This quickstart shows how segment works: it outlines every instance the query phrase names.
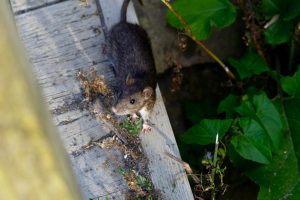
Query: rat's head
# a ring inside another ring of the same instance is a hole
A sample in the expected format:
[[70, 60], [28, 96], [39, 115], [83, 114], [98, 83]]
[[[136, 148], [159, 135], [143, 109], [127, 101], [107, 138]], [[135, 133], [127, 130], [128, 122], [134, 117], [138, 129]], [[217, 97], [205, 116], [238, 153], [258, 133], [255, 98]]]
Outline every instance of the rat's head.
[[153, 91], [152, 87], [148, 86], [145, 87], [140, 89], [140, 86], [137, 86], [134, 79], [130, 76], [132, 75], [128, 75], [126, 79], [126, 86], [121, 92], [117, 102], [112, 108], [112, 110], [115, 114], [120, 115], [124, 115], [133, 114], [137, 112], [142, 109], [142, 108], [153, 96], [154, 91]]

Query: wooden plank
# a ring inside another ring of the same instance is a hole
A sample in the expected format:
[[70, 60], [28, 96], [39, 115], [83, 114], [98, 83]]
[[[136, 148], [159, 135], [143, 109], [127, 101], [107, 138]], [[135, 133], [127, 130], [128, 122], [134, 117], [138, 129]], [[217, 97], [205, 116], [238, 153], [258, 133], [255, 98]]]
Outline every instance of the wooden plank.
[[[165, 152], [168, 152], [180, 158], [179, 152], [173, 132], [167, 114], [159, 88], [157, 86], [157, 100], [151, 115], [151, 121], [154, 125], [153, 130], [148, 134], [141, 134], [142, 144], [147, 156], [149, 160], [149, 166], [151, 173], [152, 180], [156, 188], [160, 189], [164, 198], [165, 199], [179, 200], [186, 199], [194, 199], [184, 170], [180, 164], [166, 156]], [[110, 28], [119, 21], [120, 15], [120, 11], [123, 0], [99, 0], [105, 20], [106, 27]], [[132, 23], [139, 23], [131, 1], [127, 13], [127, 20]]]
[[25, 11], [33, 9], [37, 8], [51, 4], [52, 4], [59, 1], [60, 0], [10, 0], [12, 8], [15, 13], [22, 12], [27, 12]]
[[[103, 32], [99, 33], [96, 29], [100, 29], [101, 25], [95, 4], [91, 4], [88, 6], [79, 5], [77, 1], [68, 1], [42, 8], [16, 16], [18, 28], [26, 47], [28, 55], [34, 65], [35, 74], [42, 89], [50, 110], [52, 114], [54, 122], [57, 126], [66, 150], [70, 156], [73, 168], [84, 195], [85, 199], [101, 196], [106, 196], [110, 198], [121, 199], [123, 189], [128, 187], [118, 172], [116, 162], [121, 159], [120, 152], [112, 150], [111, 152], [96, 147], [86, 151], [82, 147], [87, 144], [93, 139], [98, 139], [108, 134], [110, 130], [104, 129], [101, 123], [97, 122], [95, 118], [86, 110], [82, 110], [81, 102], [77, 100], [81, 97], [79, 81], [75, 79], [79, 69], [86, 69], [92, 65], [99, 70], [103, 72], [107, 69], [106, 58], [101, 54], [102, 50], [102, 46], [105, 42]], [[110, 167], [103, 167], [108, 163]]]
[[[43, 7], [50, 6], [54, 4], [62, 2], [68, 0], [10, 0], [11, 6], [13, 10], [14, 13], [18, 15], [26, 12], [30, 12], [32, 10], [39, 9]], [[89, 2], [93, 0], [74, 0], [72, 1], [77, 1], [78, 5], [89, 5]]]
[[[99, 16], [95, 14], [97, 10], [94, 2], [90, 2], [88, 6], [81, 5], [76, 1], [66, 1], [46, 7], [41, 8], [16, 16], [18, 28], [27, 49], [28, 54], [35, 67], [35, 72], [45, 97], [53, 116], [54, 122], [57, 126], [66, 149], [70, 156], [73, 168], [83, 191], [85, 198], [104, 197], [119, 199], [123, 199], [122, 193], [127, 189], [127, 185], [119, 174], [117, 168], [122, 160], [121, 153], [116, 150], [109, 151], [95, 147], [91, 149], [82, 148], [91, 141], [107, 135], [110, 131], [102, 122], [98, 123], [88, 110], [82, 110], [84, 105], [80, 100], [80, 91], [79, 82], [75, 77], [79, 69], [86, 69], [92, 65], [103, 74], [109, 74], [110, 70], [106, 57], [102, 54], [105, 41], [103, 32], [118, 21], [119, 17], [121, 1], [113, 0], [100, 0], [101, 9], [100, 14], [104, 14], [105, 24], [100, 24]], [[179, 153], [160, 93], [157, 87], [157, 101], [151, 119], [155, 125], [152, 132], [141, 136], [143, 146], [150, 161], [149, 166], [155, 187], [161, 191], [164, 199], [193, 199], [191, 191], [187, 178], [180, 164], [165, 156], [165, 151], [179, 157]], [[128, 13], [130, 20], [137, 22], [135, 13], [131, 4]]]

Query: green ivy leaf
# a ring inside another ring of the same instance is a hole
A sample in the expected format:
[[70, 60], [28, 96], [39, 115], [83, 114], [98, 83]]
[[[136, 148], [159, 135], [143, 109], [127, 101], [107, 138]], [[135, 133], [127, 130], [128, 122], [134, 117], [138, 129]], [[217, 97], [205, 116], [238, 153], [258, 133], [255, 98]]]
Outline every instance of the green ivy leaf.
[[[191, 28], [196, 37], [201, 40], [207, 38], [210, 32], [213, 27], [222, 28], [228, 26], [234, 22], [236, 17], [236, 10], [234, 6], [227, 0], [176, 0], [173, 4], [173, 6], [177, 11], [186, 21]], [[177, 28], [183, 29], [184, 27], [175, 15], [169, 10], [167, 14], [167, 19], [169, 23], [173, 26]]]
[[263, 58], [253, 51], [248, 51], [238, 60], [230, 58], [229, 57], [229, 62], [237, 71], [241, 79], [248, 78], [255, 74], [256, 75], [262, 74], [261, 73], [269, 70], [269, 69], [268, 65], [264, 62]]
[[294, 97], [300, 97], [300, 65], [299, 68], [297, 72], [295, 73], [293, 77], [285, 77], [281, 78], [280, 82], [281, 82], [282, 89], [291, 96]]
[[191, 144], [197, 144], [206, 145], [211, 143], [215, 143], [216, 136], [217, 132], [219, 135], [219, 139], [221, 140], [230, 127], [232, 121], [231, 119], [223, 120], [218, 120], [214, 119], [215, 120], [206, 119], [202, 120], [202, 121], [186, 131], [182, 136], [182, 140], [186, 143]]
[[[289, 99], [285, 99], [281, 105], [281, 101], [275, 101], [279, 111], [282, 115], [284, 113], [282, 109], [283, 107], [288, 121], [286, 122], [289, 124], [284, 127], [289, 127], [291, 135], [287, 132], [280, 142], [278, 150], [274, 152], [273, 158], [270, 164], [257, 167], [254, 170], [252, 169], [246, 173], [250, 178], [260, 186], [260, 190], [258, 196], [258, 200], [273, 199], [293, 199], [295, 200], [300, 199], [300, 178], [299, 169], [300, 148], [298, 144], [300, 143], [300, 134], [299, 136], [300, 128], [300, 107], [299, 109], [300, 102], [300, 98], [291, 98]], [[292, 141], [294, 144], [293, 146]]]
[[253, 170], [246, 172], [247, 177], [248, 176], [261, 187], [258, 196], [258, 200], [275, 199], [273, 200], [282, 199], [286, 199], [293, 200], [300, 199], [300, 176], [298, 168], [298, 164], [290, 137], [286, 137], [282, 142], [282, 145], [279, 151], [274, 155], [271, 163], [267, 165], [263, 165]]
[[254, 162], [246, 159], [241, 156], [240, 155], [235, 149], [231, 142], [227, 150], [227, 155], [230, 161], [233, 165], [234, 167], [240, 171], [247, 171], [256, 167], [259, 165], [260, 165], [260, 163]]
[[252, 103], [247, 99], [248, 100], [242, 101], [242, 102], [240, 106], [235, 109], [241, 116], [246, 117], [252, 118], [258, 120], [257, 116], [256, 115], [255, 108], [254, 108]]
[[270, 18], [275, 15], [279, 13], [280, 12], [280, 8], [279, 7], [274, 1], [275, 0], [262, 0], [261, 5], [261, 7], [260, 7], [262, 11], [267, 17], [268, 18]]
[[221, 101], [218, 107], [218, 113], [222, 113], [225, 112], [227, 117], [228, 118], [232, 118], [233, 116], [234, 109], [240, 104], [240, 100], [239, 96], [230, 94], [226, 98]]
[[299, 161], [300, 161], [300, 133], [299, 135], [300, 131], [300, 98], [293, 98], [291, 99], [285, 99], [283, 103], [289, 126], [290, 131], [294, 146], [296, 155]]
[[299, 161], [300, 159], [300, 128], [300, 97], [300, 65], [299, 68], [297, 72], [291, 77], [285, 77], [281, 78], [281, 85], [284, 91], [292, 97], [293, 98], [288, 98], [283, 100], [283, 106], [287, 120], [288, 125], [291, 135], [295, 150], [296, 155]]
[[275, 15], [279, 14], [282, 19], [285, 20], [290, 20], [296, 17], [300, 14], [300, 1], [298, 0], [262, 0], [261, 6], [260, 7], [262, 12], [263, 12], [267, 19], [269, 19]]
[[252, 103], [248, 100], [242, 102], [241, 106], [236, 109], [236, 111], [244, 117], [248, 117], [251, 118], [255, 120], [264, 128], [266, 132], [269, 136], [272, 142], [272, 146], [273, 146], [275, 150], [278, 150], [280, 142], [282, 138], [282, 134], [283, 126], [279, 113], [269, 98], [267, 97], [265, 93], [263, 93], [259, 95], [255, 95], [253, 98], [253, 102]]
[[272, 45], [276, 45], [288, 42], [289, 41], [293, 31], [294, 27], [293, 23], [291, 21], [287, 21], [279, 20], [277, 21], [269, 27], [268, 27], [264, 33], [265, 35], [265, 39], [267, 43]]
[[240, 121], [240, 125], [243, 130], [243, 134], [240, 134], [236, 136], [231, 140], [231, 145], [232, 143], [235, 148], [235, 149], [240, 155], [246, 159], [254, 161], [259, 163], [266, 164], [270, 163], [272, 157], [270, 144], [268, 136], [265, 131], [260, 125], [259, 123], [252, 119], [246, 118], [241, 118]]

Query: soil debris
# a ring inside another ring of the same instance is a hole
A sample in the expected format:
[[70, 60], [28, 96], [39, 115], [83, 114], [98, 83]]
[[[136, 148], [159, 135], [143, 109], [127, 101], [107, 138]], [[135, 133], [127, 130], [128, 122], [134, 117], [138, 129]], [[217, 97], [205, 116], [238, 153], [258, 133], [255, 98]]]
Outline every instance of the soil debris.
[[181, 72], [182, 70], [182, 65], [175, 59], [170, 55], [172, 54], [167, 54], [169, 55], [166, 55], [165, 59], [168, 65], [172, 70], [172, 82], [170, 87], [172, 93], [177, 91], [180, 90], [182, 84], [183, 78], [183, 73]]
[[82, 89], [84, 90], [84, 94], [86, 98], [90, 101], [93, 101], [99, 94], [103, 94], [105, 96], [109, 97], [111, 94], [111, 92], [107, 85], [105, 84], [104, 77], [103, 75], [97, 75], [97, 73], [94, 67], [91, 67], [88, 72], [82, 71], [80, 71], [77, 76], [80, 81]]
[[[82, 152], [86, 151], [97, 146], [103, 149], [118, 149], [122, 154], [123, 164], [119, 163], [120, 173], [127, 183], [129, 189], [125, 195], [125, 199], [131, 200], [132, 199], [160, 199], [160, 192], [154, 189], [150, 174], [148, 167], [148, 160], [141, 145], [141, 141], [137, 134], [141, 129], [141, 123], [135, 122], [131, 122], [130, 118], [126, 117], [120, 117], [113, 114], [109, 109], [113, 103], [116, 95], [111, 86], [106, 84], [103, 75], [98, 75], [94, 67], [90, 67], [89, 71], [80, 71], [77, 76], [81, 84], [83, 95], [88, 103], [90, 112], [102, 123], [104, 122], [107, 127], [111, 132], [106, 136], [96, 140], [92, 140], [81, 148]], [[75, 156], [81, 153], [78, 151], [71, 154]]]

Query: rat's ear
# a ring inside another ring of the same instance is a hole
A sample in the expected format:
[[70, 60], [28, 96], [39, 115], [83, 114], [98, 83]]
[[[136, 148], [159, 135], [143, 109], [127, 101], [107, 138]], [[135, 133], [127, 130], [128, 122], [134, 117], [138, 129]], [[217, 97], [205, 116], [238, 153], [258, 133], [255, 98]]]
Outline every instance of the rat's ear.
[[153, 89], [150, 87], [146, 87], [145, 89], [144, 87], [144, 91], [143, 89], [142, 95], [145, 99], [149, 99], [153, 94]]
[[135, 83], [135, 80], [130, 73], [129, 73], [126, 78], [126, 85], [131, 85]]

